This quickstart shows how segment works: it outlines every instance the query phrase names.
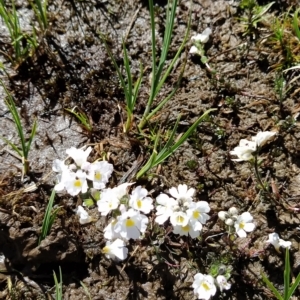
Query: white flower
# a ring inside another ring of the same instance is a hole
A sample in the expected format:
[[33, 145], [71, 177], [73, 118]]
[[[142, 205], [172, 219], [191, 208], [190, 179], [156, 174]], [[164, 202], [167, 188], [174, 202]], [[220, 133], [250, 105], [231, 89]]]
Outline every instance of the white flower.
[[150, 212], [153, 208], [153, 206], [152, 202], [153, 202], [152, 198], [148, 197], [146, 197], [148, 193], [148, 191], [140, 186], [137, 186], [132, 192], [130, 197], [129, 204], [131, 207], [137, 210], [141, 211], [146, 214], [150, 213]]
[[237, 219], [234, 224], [235, 229], [238, 236], [242, 238], [246, 237], [247, 233], [245, 232], [251, 232], [253, 231], [255, 227], [254, 223], [252, 223], [253, 219], [252, 215], [248, 212], [245, 212], [238, 216]]
[[104, 238], [109, 239], [107, 240], [112, 240], [118, 238], [122, 237], [121, 236], [119, 233], [115, 232], [115, 226], [117, 223], [117, 219], [114, 219], [114, 217], [108, 225], [107, 225], [103, 231], [104, 231]]
[[256, 146], [261, 147], [263, 146], [270, 140], [272, 140], [277, 133], [278, 132], [267, 131], [263, 131], [265, 132], [258, 132], [256, 136], [252, 137], [252, 141], [253, 141], [258, 145]]
[[197, 34], [197, 35], [191, 37], [191, 40], [194, 41], [202, 43], [207, 43], [209, 39], [209, 37], [212, 32], [213, 31], [209, 28], [206, 28], [201, 34]]
[[65, 165], [64, 161], [57, 159], [53, 162], [52, 170], [58, 174], [56, 175], [58, 183], [56, 184], [54, 188], [56, 192], [62, 191], [65, 187], [65, 182], [68, 177], [69, 177], [68, 175], [70, 172], [69, 167], [66, 165]]
[[290, 241], [286, 241], [282, 239], [280, 239], [278, 234], [276, 233], [272, 233], [270, 234], [269, 235], [269, 239], [265, 242], [271, 244], [275, 247], [276, 251], [280, 253], [280, 247], [286, 248], [290, 248], [291, 247], [291, 243]]
[[83, 225], [83, 224], [87, 224], [91, 222], [92, 221], [92, 217], [90, 217], [87, 211], [86, 211], [80, 204], [77, 208], [76, 214], [79, 216], [79, 223]]
[[229, 217], [229, 214], [228, 213], [224, 211], [222, 211], [218, 212], [218, 214], [219, 220], [220, 218], [223, 222], [224, 221]]
[[101, 214], [101, 215], [105, 216], [112, 210], [117, 209], [120, 203], [120, 201], [123, 197], [127, 195], [127, 190], [128, 186], [132, 185], [134, 183], [124, 183], [112, 189], [110, 188], [103, 190], [100, 195], [100, 200], [96, 202], [98, 206], [98, 210]]
[[241, 139], [239, 143], [239, 146], [235, 147], [233, 151], [229, 151], [231, 155], [235, 155], [239, 158], [235, 159], [231, 159], [234, 161], [247, 161], [252, 159], [253, 157], [252, 153], [255, 151], [256, 151], [257, 147], [256, 142], [252, 141], [249, 141], [245, 139]]
[[157, 217], [155, 219], [156, 222], [161, 225], [162, 224], [171, 216], [174, 210], [174, 208], [177, 204], [177, 202], [172, 198], [167, 195], [162, 193], [156, 199], [156, 201], [159, 205], [156, 206], [156, 215]]
[[226, 280], [225, 276], [221, 275], [218, 275], [216, 279], [217, 282], [221, 292], [225, 289], [225, 290], [229, 290], [231, 288], [231, 284], [227, 282], [227, 278]]
[[194, 45], [190, 48], [189, 53], [193, 54], [197, 54], [197, 55], [201, 56], [202, 52]]
[[87, 162], [87, 158], [91, 152], [93, 148], [89, 147], [85, 150], [74, 148], [76, 147], [71, 147], [71, 148], [66, 150], [66, 152], [74, 161], [77, 166], [81, 168], [82, 165]]
[[70, 195], [74, 196], [80, 193], [80, 192], [85, 193], [87, 192], [88, 187], [86, 179], [86, 172], [85, 174], [82, 170], [78, 170], [76, 173], [72, 172], [69, 172], [68, 176], [69, 177], [65, 179], [65, 187], [67, 191]]
[[98, 161], [88, 165], [86, 169], [88, 173], [87, 178], [92, 181], [93, 181], [93, 187], [96, 189], [103, 189], [108, 181], [113, 171], [113, 165], [109, 163], [106, 161]]
[[192, 287], [194, 288], [194, 292], [196, 295], [197, 293], [198, 299], [202, 299], [206, 300], [210, 299], [210, 297], [215, 295], [217, 289], [214, 283], [214, 278], [210, 275], [206, 275], [199, 273], [197, 273], [194, 277], [194, 281]]
[[228, 213], [231, 215], [229, 216], [235, 217], [233, 216], [238, 216], [238, 209], [235, 207], [230, 207], [228, 211]]
[[181, 211], [174, 211], [170, 217], [170, 221], [173, 226], [185, 226], [187, 225], [189, 221], [189, 217], [188, 216], [185, 212]]
[[188, 210], [187, 211], [187, 215], [188, 215], [191, 222], [197, 222], [197, 221], [203, 224], [206, 224], [207, 220], [210, 218], [208, 214], [207, 214], [210, 210], [210, 208], [207, 202], [205, 201], [201, 201], [197, 202], [192, 202], [190, 205]]
[[196, 222], [192, 223], [190, 221], [187, 225], [183, 226], [177, 225], [173, 227], [173, 233], [176, 234], [187, 236], [189, 235], [192, 237], [190, 238], [195, 238], [199, 236], [202, 229], [202, 225], [200, 222]]
[[145, 232], [147, 227], [148, 222], [148, 218], [144, 215], [137, 211], [131, 208], [120, 216], [118, 217], [118, 221], [114, 228], [115, 232], [120, 234], [122, 238], [127, 239], [125, 240], [134, 239], [138, 239], [140, 236], [140, 234]]
[[169, 192], [171, 196], [175, 198], [179, 205], [181, 205], [188, 206], [193, 200], [192, 196], [194, 195], [195, 191], [195, 189], [193, 188], [188, 189], [187, 185], [185, 184], [180, 184], [179, 183], [178, 188], [173, 187], [169, 189]]
[[128, 254], [128, 250], [125, 246], [125, 242], [120, 239], [116, 239], [116, 240], [112, 242], [108, 241], [107, 240], [106, 245], [102, 250], [106, 257], [115, 260], [117, 257], [117, 259], [122, 260], [126, 259]]

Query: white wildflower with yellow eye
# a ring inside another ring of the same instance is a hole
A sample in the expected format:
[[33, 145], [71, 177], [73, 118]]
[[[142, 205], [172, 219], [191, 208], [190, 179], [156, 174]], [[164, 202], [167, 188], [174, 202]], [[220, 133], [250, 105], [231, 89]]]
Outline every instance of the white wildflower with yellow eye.
[[246, 237], [248, 232], [252, 232], [254, 229], [256, 224], [252, 223], [253, 219], [252, 215], [248, 212], [245, 212], [240, 215], [239, 215], [234, 223], [234, 225], [236, 232], [239, 237], [244, 238]]
[[205, 201], [198, 201], [200, 202], [195, 202], [191, 203], [188, 210], [187, 209], [187, 214], [191, 222], [199, 222], [202, 224], [206, 224], [207, 220], [209, 220], [210, 216], [206, 213], [210, 212], [210, 208], [208, 203]]
[[190, 235], [192, 237], [190, 238], [195, 238], [199, 236], [202, 229], [202, 225], [200, 222], [196, 222], [192, 223], [190, 221], [187, 225], [183, 226], [177, 225], [173, 227], [173, 232], [174, 234], [178, 234], [182, 236], [186, 236]]
[[125, 240], [134, 239], [138, 239], [141, 235], [142, 232], [143, 234], [146, 230], [148, 222], [149, 221], [147, 217], [139, 212], [131, 208], [127, 211], [122, 213], [118, 218], [118, 220], [114, 228], [115, 232], [120, 234], [122, 238], [127, 239]]
[[152, 198], [148, 197], [147, 198], [148, 192], [148, 191], [140, 186], [137, 186], [132, 192], [130, 196], [129, 205], [133, 208], [146, 214], [151, 213], [149, 212], [153, 209], [153, 205], [152, 202], [153, 202]]
[[187, 225], [189, 221], [189, 217], [188, 216], [185, 212], [181, 211], [176, 211], [172, 213], [170, 217], [170, 221], [173, 226], [183, 226], [183, 227]]
[[112, 242], [107, 240], [106, 245], [102, 250], [102, 253], [108, 258], [112, 259], [113, 260], [122, 260], [126, 259], [128, 254], [128, 250], [124, 241], [120, 239], [116, 239], [116, 240]]
[[206, 275], [201, 273], [197, 273], [194, 277], [194, 281], [192, 285], [194, 289], [194, 293], [197, 295], [198, 299], [208, 300], [213, 296], [215, 295], [217, 290], [214, 282], [214, 278], [210, 275]]
[[65, 187], [68, 193], [72, 196], [78, 195], [81, 191], [81, 193], [86, 193], [88, 188], [86, 177], [86, 173], [81, 170], [77, 170], [77, 172], [76, 173], [72, 172], [69, 172], [68, 176], [63, 180], [65, 185]]
[[86, 169], [87, 173], [87, 179], [91, 180], [93, 183], [93, 188], [100, 190], [101, 189], [105, 188], [106, 184], [109, 180], [113, 171], [113, 165], [109, 163], [106, 161], [98, 161], [91, 164], [88, 164]]

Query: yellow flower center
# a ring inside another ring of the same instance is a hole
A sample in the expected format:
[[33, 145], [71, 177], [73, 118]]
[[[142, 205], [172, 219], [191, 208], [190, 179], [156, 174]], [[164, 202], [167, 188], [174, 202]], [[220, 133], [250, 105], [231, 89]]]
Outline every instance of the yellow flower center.
[[200, 216], [200, 215], [199, 211], [195, 210], [193, 213], [193, 217], [194, 219], [198, 219]]
[[78, 188], [82, 186], [82, 184], [80, 180], [78, 179], [77, 178], [74, 182], [74, 186]]
[[95, 176], [94, 176], [96, 180], [101, 180], [102, 176], [100, 172], [98, 170], [96, 173], [95, 171]]
[[187, 226], [182, 227], [182, 230], [186, 232], [188, 232], [190, 230], [190, 226], [189, 225], [185, 225]]
[[135, 223], [132, 219], [127, 219], [125, 224], [127, 228], [128, 227], [132, 227], [136, 224]]
[[202, 283], [202, 287], [207, 291], [211, 290], [210, 289], [210, 288], [207, 283]]
[[184, 217], [182, 216], [177, 216], [177, 222], [179, 223], [183, 223], [184, 221]]
[[142, 202], [139, 198], [137, 201], [137, 207], [140, 208], [142, 207]]
[[244, 229], [245, 223], [243, 222], [242, 221], [239, 225], [240, 228], [243, 229]]
[[109, 247], [107, 246], [105, 246], [102, 250], [103, 253], [105, 254], [109, 253]]

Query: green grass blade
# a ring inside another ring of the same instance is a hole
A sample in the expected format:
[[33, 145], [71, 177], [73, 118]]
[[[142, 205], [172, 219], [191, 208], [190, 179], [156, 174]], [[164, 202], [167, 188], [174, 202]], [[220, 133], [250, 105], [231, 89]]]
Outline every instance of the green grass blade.
[[156, 148], [158, 143], [158, 135], [155, 141], [155, 145], [154, 150], [150, 158], [143, 168], [139, 172], [136, 177], [139, 178], [144, 175], [147, 171], [163, 162], [163, 161], [176, 151], [187, 139], [201, 122], [208, 116], [208, 114], [217, 109], [212, 109], [208, 110], [199, 118], [197, 120], [178, 140], [173, 146], [171, 146], [172, 142], [173, 142], [175, 133], [178, 125], [179, 120], [178, 118], [174, 128], [168, 141], [161, 151], [157, 154]]
[[287, 299], [290, 299], [297, 288], [299, 286], [300, 282], [300, 273], [299, 273], [293, 284], [290, 288], [287, 296]]
[[[155, 24], [154, 9], [153, 0], [149, 0], [149, 8], [151, 24], [151, 34], [152, 52], [152, 76], [151, 85], [150, 96], [154, 94], [155, 90], [156, 72], [156, 43], [155, 28]], [[147, 102], [147, 106], [146, 109], [147, 111], [148, 104]], [[150, 105], [151, 106], [152, 102]], [[150, 106], [149, 109], [150, 111]]]
[[133, 100], [132, 83], [132, 77], [131, 73], [129, 60], [128, 53], [126, 49], [125, 43], [123, 41], [123, 53], [124, 57], [123, 59], [126, 73], [127, 77], [127, 84], [128, 98], [126, 98], [126, 102], [127, 108], [129, 111], [130, 115], [132, 115], [134, 108]]
[[20, 157], [21, 160], [23, 156], [23, 155], [22, 151], [20, 149], [7, 139], [1, 136], [0, 137], [3, 141], [4, 141], [10, 146], [12, 147], [15, 152], [17, 152], [17, 153]]
[[147, 162], [141, 169], [137, 174], [136, 177], [137, 179], [143, 176], [146, 172], [152, 168], [155, 163], [155, 162], [157, 155], [157, 147], [159, 140], [160, 136], [160, 132], [158, 132], [158, 133], [155, 140], [153, 151], [148, 161]]
[[269, 280], [264, 273], [261, 273], [262, 278], [265, 283], [267, 286], [273, 293], [278, 300], [284, 300], [283, 298], [278, 291], [274, 286]]
[[209, 109], [200, 117], [196, 120], [194, 124], [186, 131], [174, 145], [167, 149], [164, 149], [158, 154], [155, 162], [155, 166], [161, 163], [168, 157], [178, 149], [187, 139], [193, 132], [196, 128], [208, 115], [208, 114], [217, 109]]
[[24, 158], [27, 159], [26, 154], [26, 145], [24, 136], [23, 132], [23, 128], [20, 119], [19, 114], [15, 105], [14, 99], [13, 98], [9, 92], [6, 87], [0, 79], [0, 83], [4, 89], [5, 92], [7, 96], [7, 99], [5, 99], [5, 102], [9, 110], [12, 115], [18, 134], [19, 138], [20, 138], [21, 146]]
[[300, 42], [300, 31], [298, 23], [298, 14], [300, 9], [298, 8], [295, 12], [294, 14], [293, 21], [292, 25], [296, 35]]
[[99, 35], [102, 41], [103, 42], [108, 54], [111, 59], [114, 66], [116, 70], [124, 92], [125, 96], [126, 102], [129, 102], [130, 100], [129, 94], [127, 88], [124, 78], [118, 65], [108, 45], [104, 36], [100, 33]]
[[284, 279], [284, 298], [285, 300], [289, 300], [289, 298], [287, 298], [289, 293], [290, 279], [290, 265], [289, 250], [290, 249], [286, 248], [285, 258], [285, 262]]
[[55, 190], [53, 189], [46, 209], [45, 214], [42, 225], [41, 233], [39, 239], [38, 244], [40, 244], [43, 239], [47, 236], [51, 228], [52, 223], [53, 225], [53, 220], [51, 220], [52, 210], [54, 202], [55, 196]]
[[26, 152], [25, 156], [27, 159], [29, 151], [33, 140], [36, 134], [37, 126], [37, 122], [35, 118], [34, 122], [31, 132], [31, 133], [28, 140], [26, 147]]
[[63, 285], [62, 278], [62, 274], [60, 266], [59, 268], [59, 281], [58, 283], [57, 277], [55, 272], [53, 270], [53, 274], [55, 286], [55, 300], [63, 300], [63, 294], [62, 283]]
[[81, 281], [80, 280], [80, 284], [83, 288], [86, 295], [88, 296], [89, 300], [92, 300], [91, 295], [87, 287], [85, 286], [87, 285], [83, 285], [85, 284]]

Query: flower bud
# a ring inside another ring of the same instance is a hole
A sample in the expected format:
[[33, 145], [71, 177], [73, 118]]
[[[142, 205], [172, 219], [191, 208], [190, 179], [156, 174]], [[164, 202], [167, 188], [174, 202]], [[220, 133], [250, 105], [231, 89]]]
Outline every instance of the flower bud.
[[226, 219], [225, 224], [229, 226], [233, 226], [234, 222], [231, 218], [227, 218], [229, 219]]
[[218, 214], [218, 217], [223, 221], [227, 220], [225, 219], [228, 218], [228, 213], [224, 211], [220, 211]]
[[237, 216], [238, 215], [238, 211], [236, 207], [231, 207], [228, 211], [228, 213], [232, 216]]

